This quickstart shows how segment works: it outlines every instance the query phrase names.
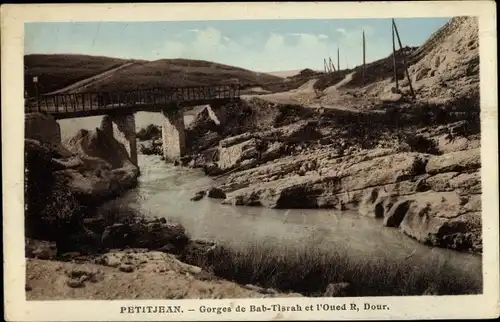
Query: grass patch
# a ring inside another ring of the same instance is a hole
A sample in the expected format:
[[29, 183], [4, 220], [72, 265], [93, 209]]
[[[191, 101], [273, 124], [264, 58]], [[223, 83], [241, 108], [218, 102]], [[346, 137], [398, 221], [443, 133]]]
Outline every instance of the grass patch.
[[298, 292], [307, 296], [322, 296], [328, 284], [346, 282], [351, 285], [346, 296], [375, 296], [420, 295], [430, 292], [441, 295], [468, 294], [482, 293], [482, 282], [480, 277], [464, 276], [463, 272], [446, 263], [433, 262], [420, 265], [410, 260], [381, 259], [370, 258], [354, 259], [344, 251], [334, 250], [326, 252], [312, 246], [303, 246], [302, 249], [272, 246], [262, 243], [253, 245], [240, 249], [232, 249], [219, 246], [205, 257], [197, 254], [185, 254], [183, 260], [202, 267], [216, 275], [243, 284], [252, 284], [284, 291], [291, 291]]
[[35, 86], [32, 80], [34, 76], [38, 76], [39, 88], [40, 93], [46, 93], [60, 89], [82, 80], [104, 72], [127, 62], [126, 60], [114, 58], [96, 56], [64, 54], [57, 55], [43, 54], [32, 54], [24, 56], [24, 62], [25, 68], [24, 72], [25, 80], [25, 89], [30, 97], [36, 95]]

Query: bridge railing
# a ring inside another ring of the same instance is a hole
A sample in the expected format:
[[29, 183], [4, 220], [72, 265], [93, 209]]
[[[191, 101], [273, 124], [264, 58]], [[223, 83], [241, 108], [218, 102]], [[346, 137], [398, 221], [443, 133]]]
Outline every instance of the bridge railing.
[[240, 88], [238, 84], [229, 84], [227, 85], [200, 86], [142, 89], [138, 90], [118, 92], [94, 92], [67, 94], [43, 95], [37, 98], [30, 99], [25, 103], [27, 112], [64, 113], [133, 107], [144, 105], [157, 105], [175, 103], [203, 101], [221, 99], [235, 99], [240, 97]]

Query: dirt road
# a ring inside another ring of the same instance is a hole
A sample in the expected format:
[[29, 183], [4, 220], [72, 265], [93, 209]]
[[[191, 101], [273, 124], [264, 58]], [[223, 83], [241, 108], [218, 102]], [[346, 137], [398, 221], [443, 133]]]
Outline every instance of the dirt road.
[[84, 91], [88, 87], [96, 82], [101, 81], [110, 77], [114, 73], [119, 70], [123, 69], [135, 64], [135, 62], [129, 62], [131, 63], [126, 63], [114, 68], [93, 76], [77, 82], [70, 85], [61, 89], [57, 90], [47, 94], [48, 95], [58, 94], [71, 93], [76, 93]]
[[298, 88], [289, 91], [277, 93], [261, 95], [243, 95], [242, 99], [249, 99], [255, 97], [266, 100], [273, 103], [282, 104], [287, 104], [302, 105], [311, 108], [315, 108], [334, 109], [344, 111], [350, 111], [355, 113], [368, 112], [379, 113], [384, 111], [374, 110], [366, 107], [371, 105], [373, 101], [363, 96], [359, 97], [355, 97], [340, 88], [352, 81], [353, 73], [350, 73], [340, 82], [321, 91], [315, 91], [314, 86], [318, 79], [313, 79], [308, 81]]

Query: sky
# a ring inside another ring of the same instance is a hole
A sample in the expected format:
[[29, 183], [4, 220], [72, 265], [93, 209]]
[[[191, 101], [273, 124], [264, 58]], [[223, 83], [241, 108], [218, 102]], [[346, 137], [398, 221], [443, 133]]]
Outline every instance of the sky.
[[[132, 22], [51, 22], [25, 24], [25, 54], [40, 53], [73, 53], [106, 56], [130, 59], [140, 59], [153, 60], [169, 58], [201, 59], [263, 72], [286, 71], [308, 68], [323, 70], [323, 58], [331, 57], [336, 62], [337, 48], [340, 48], [340, 67], [353, 67], [362, 63], [362, 29], [366, 36], [366, 58], [367, 62], [386, 57], [392, 50], [391, 19], [279, 20], [182, 21]], [[452, 18], [401, 18], [396, 21], [403, 45], [414, 46], [420, 45], [435, 31]]]

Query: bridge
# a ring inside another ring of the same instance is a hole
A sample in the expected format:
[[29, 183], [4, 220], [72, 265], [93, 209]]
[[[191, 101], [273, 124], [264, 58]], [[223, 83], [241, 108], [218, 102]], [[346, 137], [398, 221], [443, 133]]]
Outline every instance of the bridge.
[[93, 116], [104, 116], [100, 129], [113, 136], [124, 145], [128, 152], [132, 161], [137, 165], [137, 149], [136, 142], [135, 113], [141, 111], [162, 113], [162, 120], [163, 155], [167, 161], [175, 161], [184, 155], [186, 148], [183, 112], [185, 108], [202, 105], [209, 105], [217, 116], [225, 114], [223, 110], [226, 103], [239, 100], [240, 96], [240, 84], [224, 84], [226, 85], [195, 86], [143, 89], [130, 91], [98, 92], [92, 92], [65, 94], [42, 95], [25, 100], [25, 113], [41, 113], [50, 115], [57, 120]]

